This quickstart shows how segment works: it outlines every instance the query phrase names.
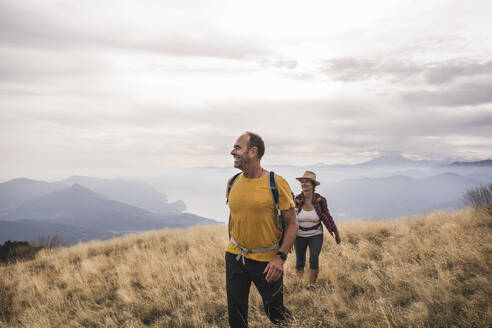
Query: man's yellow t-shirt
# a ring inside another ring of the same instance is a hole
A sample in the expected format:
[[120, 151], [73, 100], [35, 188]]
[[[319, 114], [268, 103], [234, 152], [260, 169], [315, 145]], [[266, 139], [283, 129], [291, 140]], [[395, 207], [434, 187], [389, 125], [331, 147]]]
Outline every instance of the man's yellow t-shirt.
[[[248, 249], [259, 249], [269, 247], [277, 243], [281, 233], [277, 226], [274, 209], [274, 203], [269, 184], [269, 175], [259, 178], [249, 179], [240, 174], [232, 186], [228, 200], [231, 215], [230, 230], [230, 235], [236, 240], [239, 245]], [[275, 173], [275, 178], [279, 194], [279, 210], [286, 210], [295, 207], [290, 187], [286, 180]], [[258, 261], [269, 262], [275, 255], [278, 249], [275, 249], [270, 251], [257, 253], [251, 253], [244, 256], [247, 258]], [[239, 248], [230, 242], [226, 251], [233, 254], [239, 254]]]

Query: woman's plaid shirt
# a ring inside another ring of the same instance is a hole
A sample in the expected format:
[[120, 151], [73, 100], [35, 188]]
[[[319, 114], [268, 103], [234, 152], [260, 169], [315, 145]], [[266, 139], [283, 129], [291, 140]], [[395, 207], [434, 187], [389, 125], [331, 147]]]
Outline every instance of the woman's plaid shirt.
[[[313, 194], [312, 202], [317, 214], [321, 221], [331, 234], [337, 232], [337, 228], [335, 223], [332, 217], [329, 212], [327, 205], [326, 199], [317, 193]], [[301, 193], [295, 197], [297, 211], [299, 212], [303, 205], [305, 201], [304, 195]]]

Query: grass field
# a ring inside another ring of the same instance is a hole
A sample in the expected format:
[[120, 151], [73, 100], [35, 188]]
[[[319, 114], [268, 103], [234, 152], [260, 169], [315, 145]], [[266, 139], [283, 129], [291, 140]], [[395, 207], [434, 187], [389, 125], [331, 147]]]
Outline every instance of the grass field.
[[[435, 212], [393, 221], [370, 220], [339, 223], [342, 241], [339, 246], [326, 234], [320, 261], [319, 287], [313, 292], [305, 290], [306, 281], [299, 281], [294, 272], [295, 256], [291, 253], [285, 267], [285, 302], [295, 316], [294, 327], [492, 327], [492, 216], [468, 208], [453, 212]], [[142, 233], [102, 242], [93, 242], [72, 247], [42, 250], [34, 260], [0, 266], [0, 327], [228, 327], [225, 288], [224, 250], [227, 242], [226, 226], [203, 226], [181, 230], [165, 230]], [[254, 288], [250, 297], [249, 327], [271, 327], [264, 314], [259, 295]]]

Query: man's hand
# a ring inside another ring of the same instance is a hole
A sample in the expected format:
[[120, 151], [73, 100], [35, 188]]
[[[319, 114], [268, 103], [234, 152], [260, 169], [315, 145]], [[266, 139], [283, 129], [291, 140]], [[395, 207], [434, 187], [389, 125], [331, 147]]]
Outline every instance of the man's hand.
[[[291, 209], [281, 211], [282, 218], [286, 226], [284, 233], [284, 239], [282, 245], [278, 250], [287, 254], [292, 248], [294, 241], [297, 237], [298, 227], [297, 217], [294, 208], [289, 208]], [[265, 278], [267, 282], [274, 282], [278, 280], [281, 276], [283, 272], [283, 268], [285, 261], [279, 255], [275, 255], [275, 256], [267, 265], [263, 273], [263, 274], [267, 273]]]
[[275, 256], [267, 265], [263, 273], [263, 274], [267, 273], [265, 278], [268, 283], [277, 281], [281, 276], [283, 271], [283, 267], [285, 262], [279, 255], [275, 255]]

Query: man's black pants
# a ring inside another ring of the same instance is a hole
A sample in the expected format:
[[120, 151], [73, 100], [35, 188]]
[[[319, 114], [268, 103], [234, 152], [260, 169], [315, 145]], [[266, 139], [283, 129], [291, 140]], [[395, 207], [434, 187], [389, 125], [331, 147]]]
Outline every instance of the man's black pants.
[[281, 323], [291, 318], [291, 312], [283, 305], [283, 275], [276, 281], [268, 284], [263, 273], [268, 263], [264, 262], [256, 261], [245, 258], [245, 265], [243, 265], [242, 260], [236, 261], [236, 255], [226, 252], [225, 260], [226, 264], [226, 284], [228, 304], [229, 323], [232, 328], [244, 327], [248, 327], [248, 304], [251, 282], [253, 282], [258, 290], [262, 298], [265, 312], [269, 319], [274, 323]]

